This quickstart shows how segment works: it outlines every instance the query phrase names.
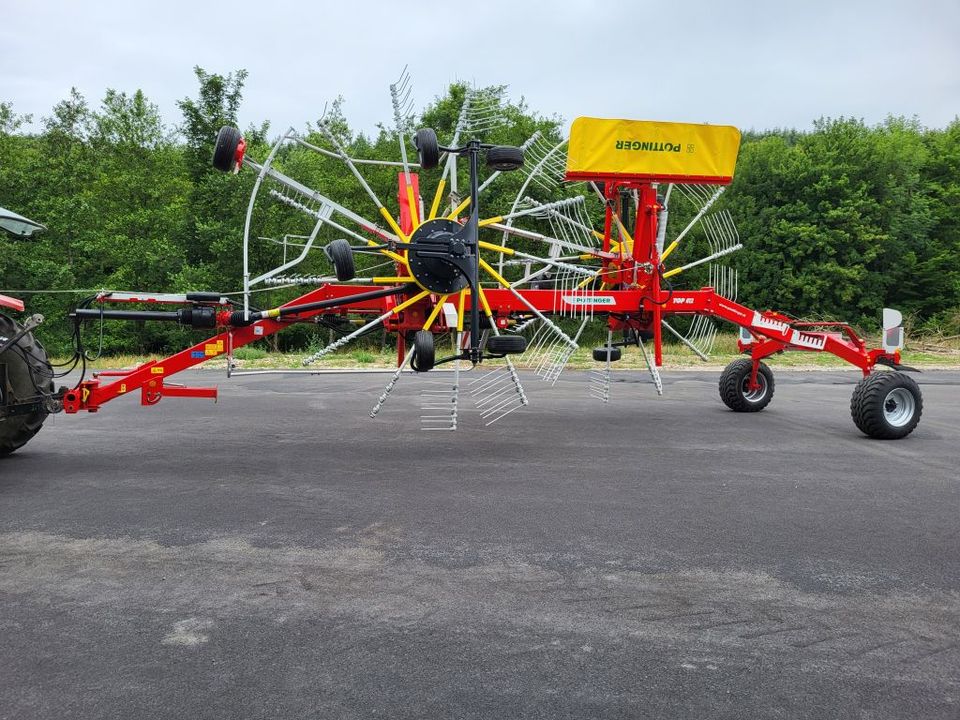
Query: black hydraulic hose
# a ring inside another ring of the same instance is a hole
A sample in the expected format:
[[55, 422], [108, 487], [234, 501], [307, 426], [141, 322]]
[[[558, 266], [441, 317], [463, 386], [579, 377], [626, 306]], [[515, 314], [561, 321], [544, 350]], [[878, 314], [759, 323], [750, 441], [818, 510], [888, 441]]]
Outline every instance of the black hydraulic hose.
[[249, 319], [244, 320], [243, 311], [237, 311], [231, 314], [231, 325], [238, 327], [245, 326], [262, 319], [269, 318], [281, 317], [330, 308], [355, 302], [360, 302], [400, 294], [407, 291], [411, 283], [402, 285], [364, 292], [346, 296], [297, 305], [284, 306], [276, 309], [249, 313]]
[[281, 317], [287, 315], [334, 307], [353, 302], [371, 300], [398, 294], [406, 291], [412, 283], [405, 283], [404, 285], [359, 293], [339, 298], [335, 298], [292, 306], [285, 306], [278, 309]]
[[70, 317], [81, 319], [94, 319], [140, 321], [156, 321], [179, 322], [180, 318], [177, 311], [143, 311], [109, 310], [77, 308], [70, 313]]
[[[212, 328], [216, 326], [216, 310], [210, 307], [195, 307], [169, 311], [129, 310], [114, 310], [83, 308], [76, 308], [69, 316], [77, 320], [91, 319], [110, 320], [175, 322], [197, 328]], [[400, 294], [408, 290], [411, 283], [303, 304], [280, 307], [272, 310], [250, 312], [245, 320], [243, 311], [233, 311], [230, 316], [230, 325], [236, 327], [244, 327], [262, 319], [288, 316], [318, 310]]]

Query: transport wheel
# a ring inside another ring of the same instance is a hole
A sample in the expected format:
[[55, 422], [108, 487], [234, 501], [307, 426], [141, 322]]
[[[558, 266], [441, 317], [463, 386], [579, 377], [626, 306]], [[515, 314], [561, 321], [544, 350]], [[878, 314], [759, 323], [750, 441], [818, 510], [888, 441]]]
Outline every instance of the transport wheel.
[[223, 172], [232, 172], [236, 164], [236, 152], [242, 137], [241, 132], [236, 128], [229, 126], [222, 126], [218, 133], [213, 158], [213, 164], [214, 168]]
[[331, 242], [326, 246], [325, 250], [334, 267], [338, 281], [347, 281], [355, 278], [355, 267], [353, 251], [348, 241], [344, 239], [338, 239]]
[[[32, 333], [27, 333], [0, 355], [0, 365], [6, 365], [6, 384], [0, 385], [0, 408], [15, 404], [35, 401], [52, 394], [54, 390], [51, 367], [45, 350], [40, 342], [35, 339]], [[10, 454], [28, 442], [41, 428], [48, 414], [45, 404], [41, 409], [31, 413], [0, 418], [0, 457]], [[21, 330], [21, 326], [7, 316], [0, 314], [0, 338], [12, 337]]]
[[427, 170], [436, 168], [439, 162], [439, 147], [436, 132], [430, 128], [423, 128], [416, 131], [414, 143], [418, 151], [420, 168]]
[[487, 340], [485, 348], [488, 353], [495, 355], [522, 354], [527, 349], [527, 342], [526, 338], [520, 335], [491, 335]]
[[877, 439], [897, 439], [905, 437], [915, 429], [919, 422], [922, 412], [922, 394], [916, 382], [906, 374], [895, 371], [875, 371], [860, 381], [855, 388], [851, 401], [851, 414], [855, 424], [864, 434]]
[[608, 358], [608, 350], [609, 352], [609, 359], [611, 362], [620, 360], [622, 357], [622, 351], [620, 347], [613, 346], [611, 347], [602, 346], [593, 349], [592, 354], [593, 360], [599, 362], [606, 362]]
[[411, 359], [411, 367], [417, 372], [426, 372], [432, 369], [435, 363], [435, 354], [434, 337], [432, 333], [424, 330], [416, 331], [414, 338], [414, 353]]
[[486, 160], [487, 166], [495, 170], [502, 171], [510, 171], [518, 169], [524, 165], [524, 152], [522, 148], [510, 146], [496, 146], [488, 149], [486, 155]]
[[744, 358], [732, 361], [724, 370], [719, 381], [720, 398], [734, 412], [757, 412], [765, 408], [772, 399], [774, 392], [774, 379], [773, 374], [769, 367], [762, 362], [759, 365], [757, 376], [759, 388], [755, 390], [749, 390], [748, 385], [752, 367], [752, 360]]

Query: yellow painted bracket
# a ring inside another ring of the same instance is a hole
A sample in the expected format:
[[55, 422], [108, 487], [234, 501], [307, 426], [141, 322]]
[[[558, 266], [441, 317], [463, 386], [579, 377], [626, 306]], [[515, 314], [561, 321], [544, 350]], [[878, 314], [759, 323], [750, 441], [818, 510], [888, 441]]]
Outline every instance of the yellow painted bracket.
[[470, 291], [467, 289], [460, 292], [458, 308], [457, 327], [457, 332], [463, 332], [464, 323], [465, 301]]

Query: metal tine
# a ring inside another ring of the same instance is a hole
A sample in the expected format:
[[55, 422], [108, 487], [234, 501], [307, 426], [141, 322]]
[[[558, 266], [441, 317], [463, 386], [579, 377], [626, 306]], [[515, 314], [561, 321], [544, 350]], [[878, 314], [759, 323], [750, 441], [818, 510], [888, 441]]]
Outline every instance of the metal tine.
[[564, 334], [552, 343], [536, 370], [537, 375], [552, 385], [556, 383], [574, 353], [578, 349], [577, 341], [588, 323], [589, 318], [584, 318], [574, 338], [570, 339]]
[[[504, 365], [497, 366], [470, 383], [470, 391], [482, 419], [489, 420], [485, 425], [491, 425], [518, 408], [528, 404], [528, 400], [519, 376], [509, 357], [506, 357]], [[489, 317], [490, 331], [496, 335], [501, 334], [492, 318]]]
[[638, 343], [651, 376], [659, 396], [663, 396], [663, 391], [662, 380], [658, 369], [655, 364], [651, 359], [642, 339], [638, 336]]
[[537, 364], [549, 334], [547, 325], [539, 322], [539, 318], [534, 318], [524, 324], [528, 327], [534, 322], [539, 323], [535, 327], [533, 334], [528, 343], [527, 349], [523, 356], [528, 364], [532, 366]]
[[682, 335], [664, 319], [661, 319], [661, 325], [665, 328], [699, 357], [702, 361], [706, 362], [709, 360], [708, 356], [701, 351], [698, 347], [690, 342], [687, 338]]
[[342, 337], [331, 343], [303, 360], [301, 364], [305, 366], [312, 364], [324, 356], [343, 346], [382, 323], [393, 314], [392, 310], [385, 313], [349, 334]]
[[414, 351], [412, 347], [407, 353], [403, 361], [393, 374], [369, 414], [370, 418], [375, 418], [389, 397], [393, 389], [401, 376], [402, 372], [409, 364], [412, 358]]
[[305, 214], [316, 219], [322, 219], [326, 220], [332, 214], [333, 210], [332, 206], [322, 202], [318, 203], [314, 199], [302, 194], [300, 196], [309, 200], [309, 204], [298, 200], [293, 197], [293, 192], [288, 189], [280, 191], [275, 188], [269, 188], [268, 193], [282, 203], [299, 210]]
[[528, 404], [526, 397], [522, 392], [519, 382], [510, 364], [497, 367], [471, 383], [470, 392], [475, 399], [476, 408], [480, 411], [481, 420], [489, 420], [484, 424], [489, 426], [514, 410]]
[[502, 105], [505, 88], [492, 88], [474, 89], [470, 90], [471, 99], [466, 108], [465, 116], [464, 129], [475, 135], [480, 135], [505, 124], [506, 120]]
[[612, 330], [608, 330], [607, 343], [607, 356], [605, 365], [603, 370], [593, 369], [590, 376], [590, 394], [595, 397], [605, 404], [609, 402], [610, 396], [611, 370], [611, 354], [613, 338], [613, 334]]
[[560, 150], [566, 141], [562, 141], [557, 144], [552, 144], [545, 138], [541, 137], [529, 149], [527, 153], [527, 162], [524, 167], [530, 166], [527, 174], [529, 179], [535, 182], [547, 191], [555, 190], [561, 184], [565, 171], [566, 156]]
[[292, 276], [278, 276], [266, 279], [263, 284], [267, 286], [314, 285], [319, 285], [336, 281], [336, 276], [303, 276], [296, 275]]

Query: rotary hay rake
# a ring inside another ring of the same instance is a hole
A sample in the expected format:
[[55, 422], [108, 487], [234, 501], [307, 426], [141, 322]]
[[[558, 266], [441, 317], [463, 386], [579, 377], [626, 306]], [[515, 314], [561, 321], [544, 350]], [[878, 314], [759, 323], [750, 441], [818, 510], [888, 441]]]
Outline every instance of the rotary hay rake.
[[[457, 430], [463, 401], [472, 402], [483, 424], [491, 424], [530, 404], [516, 364], [532, 368], [542, 381], [556, 383], [591, 321], [606, 324], [606, 343], [592, 351], [597, 367], [589, 373], [584, 395], [610, 402], [612, 366], [629, 346], [640, 350], [656, 392], [662, 395], [663, 330], [706, 360], [717, 333], [716, 319], [739, 326], [738, 348], [744, 355], [721, 372], [720, 398], [734, 412], [758, 412], [770, 404], [775, 378], [764, 360], [786, 350], [830, 353], [860, 368], [864, 376], [855, 388], [850, 408], [856, 426], [871, 438], [904, 438], [917, 426], [923, 405], [919, 388], [899, 364], [903, 335], [901, 313], [884, 308], [882, 347], [873, 349], [846, 323], [799, 322], [779, 312], [754, 310], [737, 302], [737, 274], [722, 261], [742, 247], [730, 213], [714, 206], [733, 177], [740, 137], [735, 127], [578, 117], [567, 140], [555, 141], [536, 132], [517, 148], [484, 143], [483, 135], [503, 124], [501, 91], [468, 90], [450, 141], [442, 146], [431, 128], [413, 131], [410, 77], [405, 72], [390, 88], [399, 159], [353, 158], [331, 124], [322, 118], [317, 128], [325, 143], [319, 145], [291, 129], [276, 142], [262, 162], [250, 157], [240, 131], [224, 126], [218, 136], [212, 163], [222, 172], [252, 171], [256, 176], [244, 224], [242, 308], [220, 293], [157, 294], [103, 291], [94, 298], [98, 307], [79, 307], [71, 314], [78, 326], [85, 320], [160, 320], [219, 331], [214, 336], [162, 360], [153, 360], [129, 371], [96, 373], [70, 390], [63, 389], [41, 411], [96, 412], [109, 401], [139, 389], [142, 405], [153, 405], [165, 397], [217, 398], [216, 387], [183, 387], [166, 381], [175, 373], [225, 355], [230, 376], [234, 350], [296, 324], [348, 319], [351, 323], [342, 335], [303, 360], [305, 367], [377, 328], [397, 336], [397, 366], [368, 413], [378, 418], [396, 385], [411, 371], [420, 377], [423, 430]], [[360, 187], [373, 209], [372, 219], [284, 172], [282, 159], [291, 147], [337, 161]], [[255, 213], [267, 203], [293, 210], [313, 226], [308, 233], [284, 233], [282, 264], [253, 276], [250, 247]], [[501, 215], [480, 213], [485, 191], [510, 171], [524, 175], [511, 206]], [[256, 286], [303, 285], [312, 289], [282, 306], [263, 310], [250, 305]], [[397, 171], [396, 214], [391, 212], [363, 173], [371, 166]], [[315, 250], [323, 250], [332, 275], [287, 275]], [[672, 280], [686, 270], [708, 263], [709, 286], [679, 290]], [[707, 254], [668, 268], [668, 261], [696, 235]], [[389, 268], [383, 275], [357, 276], [357, 260], [373, 255]], [[170, 310], [115, 310], [118, 303], [180, 306]], [[467, 192], [458, 190], [459, 162], [467, 163]], [[674, 315], [692, 319], [685, 335], [670, 322]], [[534, 199], [531, 189], [565, 195], [555, 200]], [[443, 355], [437, 336], [450, 335], [450, 353]], [[590, 204], [603, 221], [594, 228]], [[436, 374], [437, 366], [448, 366], [452, 372]], [[323, 242], [330, 231], [342, 237]], [[423, 194], [422, 179], [434, 186]]]

